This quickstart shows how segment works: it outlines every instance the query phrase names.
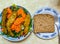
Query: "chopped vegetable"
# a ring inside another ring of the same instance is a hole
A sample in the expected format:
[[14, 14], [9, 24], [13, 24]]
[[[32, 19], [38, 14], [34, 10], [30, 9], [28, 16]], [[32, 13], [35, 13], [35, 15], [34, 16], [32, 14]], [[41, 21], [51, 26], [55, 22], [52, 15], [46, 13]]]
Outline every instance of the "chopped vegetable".
[[16, 25], [18, 25], [24, 22], [24, 17], [25, 19], [26, 15], [21, 7], [17, 12], [17, 13], [20, 17], [21, 14], [23, 16], [21, 18], [17, 18], [14, 22], [14, 23], [11, 28], [12, 30], [15, 26], [16, 28]]
[[7, 8], [7, 12], [8, 12], [7, 18], [9, 18], [12, 14], [12, 10], [9, 8]]
[[32, 17], [30, 20], [29, 29], [29, 33], [31, 31], [32, 23]]
[[17, 18], [14, 22], [15, 25], [19, 25], [19, 24], [23, 23], [24, 19], [22, 18]]
[[30, 14], [26, 15], [24, 26], [29, 26], [30, 22], [30, 15], [28, 15]]
[[19, 24], [18, 26], [16, 26], [15, 30], [17, 34], [20, 30], [21, 32], [21, 26]]
[[29, 12], [27, 10], [23, 8], [25, 13], [27, 14]]
[[14, 31], [16, 27], [17, 26], [13, 25], [11, 26], [11, 30], [13, 30]]
[[24, 17], [25, 19], [26, 15], [24, 11], [23, 8], [20, 8], [17, 12], [18, 15], [22, 15], [23, 19]]
[[2, 30], [3, 33], [7, 34], [6, 23], [7, 11], [7, 9], [4, 9], [2, 13], [2, 24], [3, 32]]
[[1, 34], [4, 34], [8, 36], [9, 37], [10, 36], [15, 38], [18, 37], [27, 35], [29, 31], [31, 24], [30, 26], [31, 22], [31, 17], [27, 10], [21, 7], [14, 4], [14, 5], [3, 10], [2, 15], [2, 31], [3, 33]]
[[20, 7], [14, 4], [10, 7], [12, 11], [17, 11]]
[[11, 26], [11, 30], [12, 28], [14, 30], [15, 28], [16, 32], [18, 32], [22, 29], [20, 29], [21, 25], [19, 24], [23, 23], [24, 20], [22, 18], [18, 18], [13, 22], [15, 23]]
[[24, 30], [24, 25], [21, 25], [21, 29]]
[[8, 6], [7, 11], [7, 12], [11, 14], [12, 12], [12, 11]]
[[9, 32], [11, 36], [15, 36], [14, 35], [11, 30], [11, 28], [10, 28], [12, 24], [15, 20], [17, 16], [16, 17], [16, 12], [13, 12], [11, 16], [7, 21], [7, 24], [6, 24], [8, 31]]
[[21, 31], [20, 34], [20, 36], [23, 36], [24, 35], [24, 31]]
[[24, 31], [24, 35], [27, 35], [29, 31], [29, 27], [25, 27]]
[[30, 15], [28, 14], [25, 19], [25, 23], [24, 24], [25, 28], [24, 31], [24, 35], [28, 34], [29, 30], [30, 19]]
[[2, 25], [2, 22], [0, 22], [0, 25]]

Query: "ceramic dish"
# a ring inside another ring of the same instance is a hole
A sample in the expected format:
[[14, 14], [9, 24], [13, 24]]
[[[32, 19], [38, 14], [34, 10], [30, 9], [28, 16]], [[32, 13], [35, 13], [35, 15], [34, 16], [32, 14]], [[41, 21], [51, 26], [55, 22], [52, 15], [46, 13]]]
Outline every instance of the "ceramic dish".
[[[46, 8], [39, 9], [35, 12], [33, 16], [34, 18], [34, 15], [41, 14], [52, 14], [50, 15], [54, 16], [55, 20], [55, 25], [54, 23], [55, 27], [55, 31], [52, 33], [40, 33], [34, 34], [38, 37], [44, 39], [51, 39], [57, 36], [58, 35], [59, 27], [58, 29], [59, 25], [58, 16], [59, 14], [56, 12], [57, 11], [51, 8], [45, 7]], [[33, 25], [33, 32], [34, 30], [34, 24]], [[34, 22], [34, 20], [32, 21]]]
[[[27, 35], [24, 35], [19, 37], [11, 37], [11, 36], [8, 36], [6, 34], [3, 34], [2, 29], [0, 28], [1, 29], [1, 33], [0, 34], [2, 34], [2, 37], [5, 39], [9, 40], [9, 41], [21, 41], [27, 38], [31, 34], [31, 31], [32, 31], [32, 24], [29, 25], [30, 27], [29, 29], [30, 31], [27, 33]], [[21, 6], [18, 6], [16, 5], [17, 7], [22, 8], [25, 10], [25, 12], [27, 12], [29, 14], [31, 14], [25, 8]], [[2, 11], [0, 15], [0, 20], [1, 20], [0, 22], [2, 21]], [[32, 22], [32, 20], [30, 20], [30, 23]], [[10, 6], [10, 9], [12, 6]], [[14, 5], [15, 6], [15, 5]], [[30, 18], [31, 19], [31, 18]], [[1, 27], [1, 26], [0, 27]]]

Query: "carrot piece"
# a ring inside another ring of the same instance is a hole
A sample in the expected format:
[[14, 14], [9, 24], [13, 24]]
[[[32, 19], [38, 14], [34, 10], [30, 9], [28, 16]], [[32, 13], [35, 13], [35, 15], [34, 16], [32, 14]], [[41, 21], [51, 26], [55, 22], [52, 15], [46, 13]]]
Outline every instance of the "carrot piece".
[[9, 18], [11, 16], [12, 12], [13, 11], [9, 8], [7, 8], [7, 12], [8, 12], [7, 18]]
[[14, 25], [18, 25], [22, 23], [24, 20], [23, 18], [17, 18], [14, 23]]
[[11, 30], [15, 30], [16, 26], [14, 25], [12, 25], [11, 28]]
[[26, 15], [24, 12], [23, 8], [20, 8], [17, 12], [18, 17], [19, 15], [23, 15], [22, 16], [21, 18], [16, 18], [16, 20], [15, 20], [13, 25], [11, 27], [12, 30], [14, 30], [14, 28], [16, 32], [18, 32], [22, 29], [20, 29], [21, 27], [20, 26], [21, 22], [22, 24], [25, 19]]
[[11, 29], [14, 29], [15, 27], [15, 25], [13, 25], [12, 24]]
[[11, 15], [12, 14], [8, 14], [7, 18], [9, 18]]
[[21, 29], [20, 25], [12, 25], [11, 30], [15, 30], [15, 32], [19, 33], [17, 32], [21, 31]]
[[15, 30], [15, 32], [19, 33], [17, 32], [21, 31], [21, 29], [20, 25], [18, 25]]
[[23, 9], [21, 7], [17, 12], [17, 13], [19, 16], [22, 12], [23, 14]]
[[26, 18], [26, 14], [24, 13], [22, 13], [22, 17], [25, 19]]
[[22, 15], [23, 19], [24, 18], [26, 17], [26, 13], [25, 15], [23, 8], [20, 8], [17, 12], [18, 15]]
[[10, 8], [7, 8], [7, 12], [9, 13], [13, 13], [12, 12]]

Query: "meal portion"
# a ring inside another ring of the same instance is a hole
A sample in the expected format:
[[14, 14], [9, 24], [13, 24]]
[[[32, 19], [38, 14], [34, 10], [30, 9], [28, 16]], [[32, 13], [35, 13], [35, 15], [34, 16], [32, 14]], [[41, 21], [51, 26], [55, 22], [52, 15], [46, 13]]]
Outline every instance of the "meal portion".
[[31, 17], [29, 13], [25, 8], [15, 5], [10, 7], [5, 8], [2, 12], [2, 30], [3, 34], [5, 34], [12, 37], [18, 37], [27, 35], [30, 29], [31, 21]]
[[54, 17], [52, 15], [48, 14], [38, 14], [34, 16], [34, 33], [51, 33], [55, 31], [54, 28]]

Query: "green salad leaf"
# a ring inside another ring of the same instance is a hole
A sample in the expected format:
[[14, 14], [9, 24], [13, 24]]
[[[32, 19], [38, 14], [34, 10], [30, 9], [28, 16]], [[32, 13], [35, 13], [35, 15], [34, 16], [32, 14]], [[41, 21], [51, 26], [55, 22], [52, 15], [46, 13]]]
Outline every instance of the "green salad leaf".
[[13, 10], [11, 11], [16, 11], [21, 7], [16, 6], [18, 5], [13, 4], [10, 8]]
[[25, 13], [27, 14], [29, 12], [24, 8], [23, 8]]
[[31, 31], [32, 25], [32, 17], [30, 20], [29, 31]]

